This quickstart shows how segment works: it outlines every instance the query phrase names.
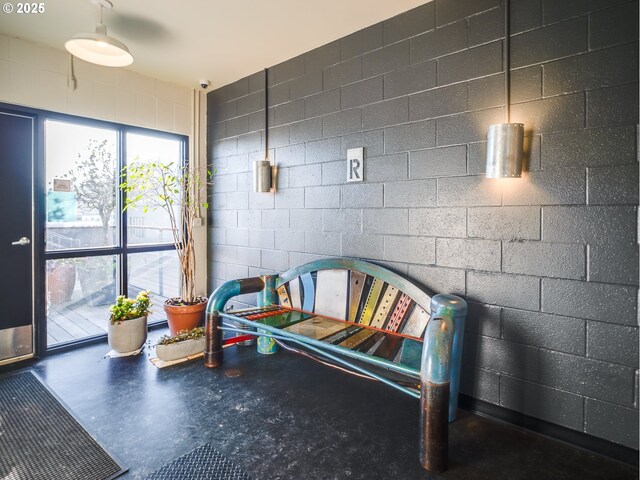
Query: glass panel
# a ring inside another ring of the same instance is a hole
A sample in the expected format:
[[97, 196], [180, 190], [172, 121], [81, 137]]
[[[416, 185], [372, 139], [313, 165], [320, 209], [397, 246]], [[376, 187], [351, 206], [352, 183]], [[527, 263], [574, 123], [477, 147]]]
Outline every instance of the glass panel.
[[[145, 204], [152, 205], [149, 201], [142, 200], [137, 208], [131, 208], [127, 209], [128, 227], [127, 242], [131, 245], [165, 243], [169, 243], [173, 241], [168, 214], [160, 208], [151, 208], [145, 213], [142, 208]], [[139, 134], [127, 133], [126, 138], [127, 165], [132, 163], [153, 162], [164, 164], [175, 163], [176, 169], [183, 163], [182, 152], [183, 141], [176, 139], [172, 139]]]
[[45, 146], [47, 198], [46, 246], [49, 251], [53, 250], [113, 246], [117, 244], [117, 184], [119, 180], [117, 169], [116, 143], [117, 137], [116, 131], [65, 122], [47, 120], [45, 126]]
[[47, 315], [47, 342], [48, 346], [73, 340], [106, 333], [108, 327], [109, 307], [115, 300], [117, 293], [116, 281], [118, 269], [117, 256], [84, 257], [46, 261]]
[[159, 252], [139, 253], [128, 255], [128, 268], [129, 296], [133, 297], [143, 290], [151, 290], [152, 313], [149, 318], [149, 322], [167, 319], [163, 309], [163, 303], [168, 298], [179, 296], [179, 266], [176, 251], [160, 251]]

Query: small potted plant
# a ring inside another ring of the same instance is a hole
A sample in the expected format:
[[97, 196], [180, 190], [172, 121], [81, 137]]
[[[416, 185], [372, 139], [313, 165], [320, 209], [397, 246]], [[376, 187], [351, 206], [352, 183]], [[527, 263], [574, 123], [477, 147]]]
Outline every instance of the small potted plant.
[[147, 317], [150, 313], [150, 291], [142, 291], [137, 295], [135, 299], [129, 298], [122, 295], [116, 298], [116, 303], [110, 307], [111, 315], [108, 330], [108, 341], [111, 348], [117, 352], [124, 354], [134, 352], [143, 346], [147, 336]]
[[197, 353], [203, 352], [205, 348], [205, 331], [204, 327], [197, 327], [190, 330], [184, 330], [175, 335], [171, 336], [166, 335], [160, 338], [156, 346], [156, 354], [159, 360], [169, 361], [187, 357]]

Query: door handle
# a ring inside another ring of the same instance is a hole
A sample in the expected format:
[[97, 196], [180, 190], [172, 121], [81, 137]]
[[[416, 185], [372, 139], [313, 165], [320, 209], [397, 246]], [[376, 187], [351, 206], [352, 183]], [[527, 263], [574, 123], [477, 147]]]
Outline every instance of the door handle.
[[13, 242], [12, 241], [12, 245], [29, 245], [30, 243], [30, 239], [26, 237], [23, 237], [18, 240]]

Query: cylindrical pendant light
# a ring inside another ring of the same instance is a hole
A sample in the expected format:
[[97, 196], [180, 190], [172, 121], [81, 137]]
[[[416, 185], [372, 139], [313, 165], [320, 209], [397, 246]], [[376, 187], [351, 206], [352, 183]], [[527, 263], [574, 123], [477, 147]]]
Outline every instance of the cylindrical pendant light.
[[504, 91], [505, 101], [505, 123], [493, 125], [489, 127], [487, 139], [486, 178], [499, 178], [520, 177], [522, 172], [523, 154], [524, 125], [520, 123], [510, 123], [510, 67], [509, 48], [510, 44], [509, 11], [509, 0], [505, 0], [505, 15], [504, 22], [505, 26], [504, 59], [504, 70], [505, 87]]
[[258, 160], [254, 162], [253, 179], [254, 191], [259, 193], [262, 192], [269, 192], [271, 189], [272, 180], [271, 169], [271, 164], [269, 160]]
[[503, 123], [505, 124], [490, 125], [487, 137], [487, 152], [486, 177], [491, 178], [499, 178], [520, 177], [522, 172], [522, 162], [524, 129], [524, 125], [520, 123]]

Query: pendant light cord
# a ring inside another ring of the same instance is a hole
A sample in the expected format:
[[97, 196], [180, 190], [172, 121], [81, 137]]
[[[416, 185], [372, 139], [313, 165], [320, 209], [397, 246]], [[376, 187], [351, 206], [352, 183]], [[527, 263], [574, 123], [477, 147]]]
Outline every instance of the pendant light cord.
[[264, 89], [264, 100], [265, 106], [264, 104], [265, 114], [265, 159], [268, 159], [269, 155], [268, 132], [268, 68], [265, 68], [264, 71], [265, 78]]
[[505, 70], [504, 75], [505, 81], [504, 85], [505, 91], [505, 119], [507, 124], [510, 123], [510, 0], [504, 0], [505, 4], [505, 14], [504, 18], [505, 34], [505, 39], [503, 51], [503, 61]]

